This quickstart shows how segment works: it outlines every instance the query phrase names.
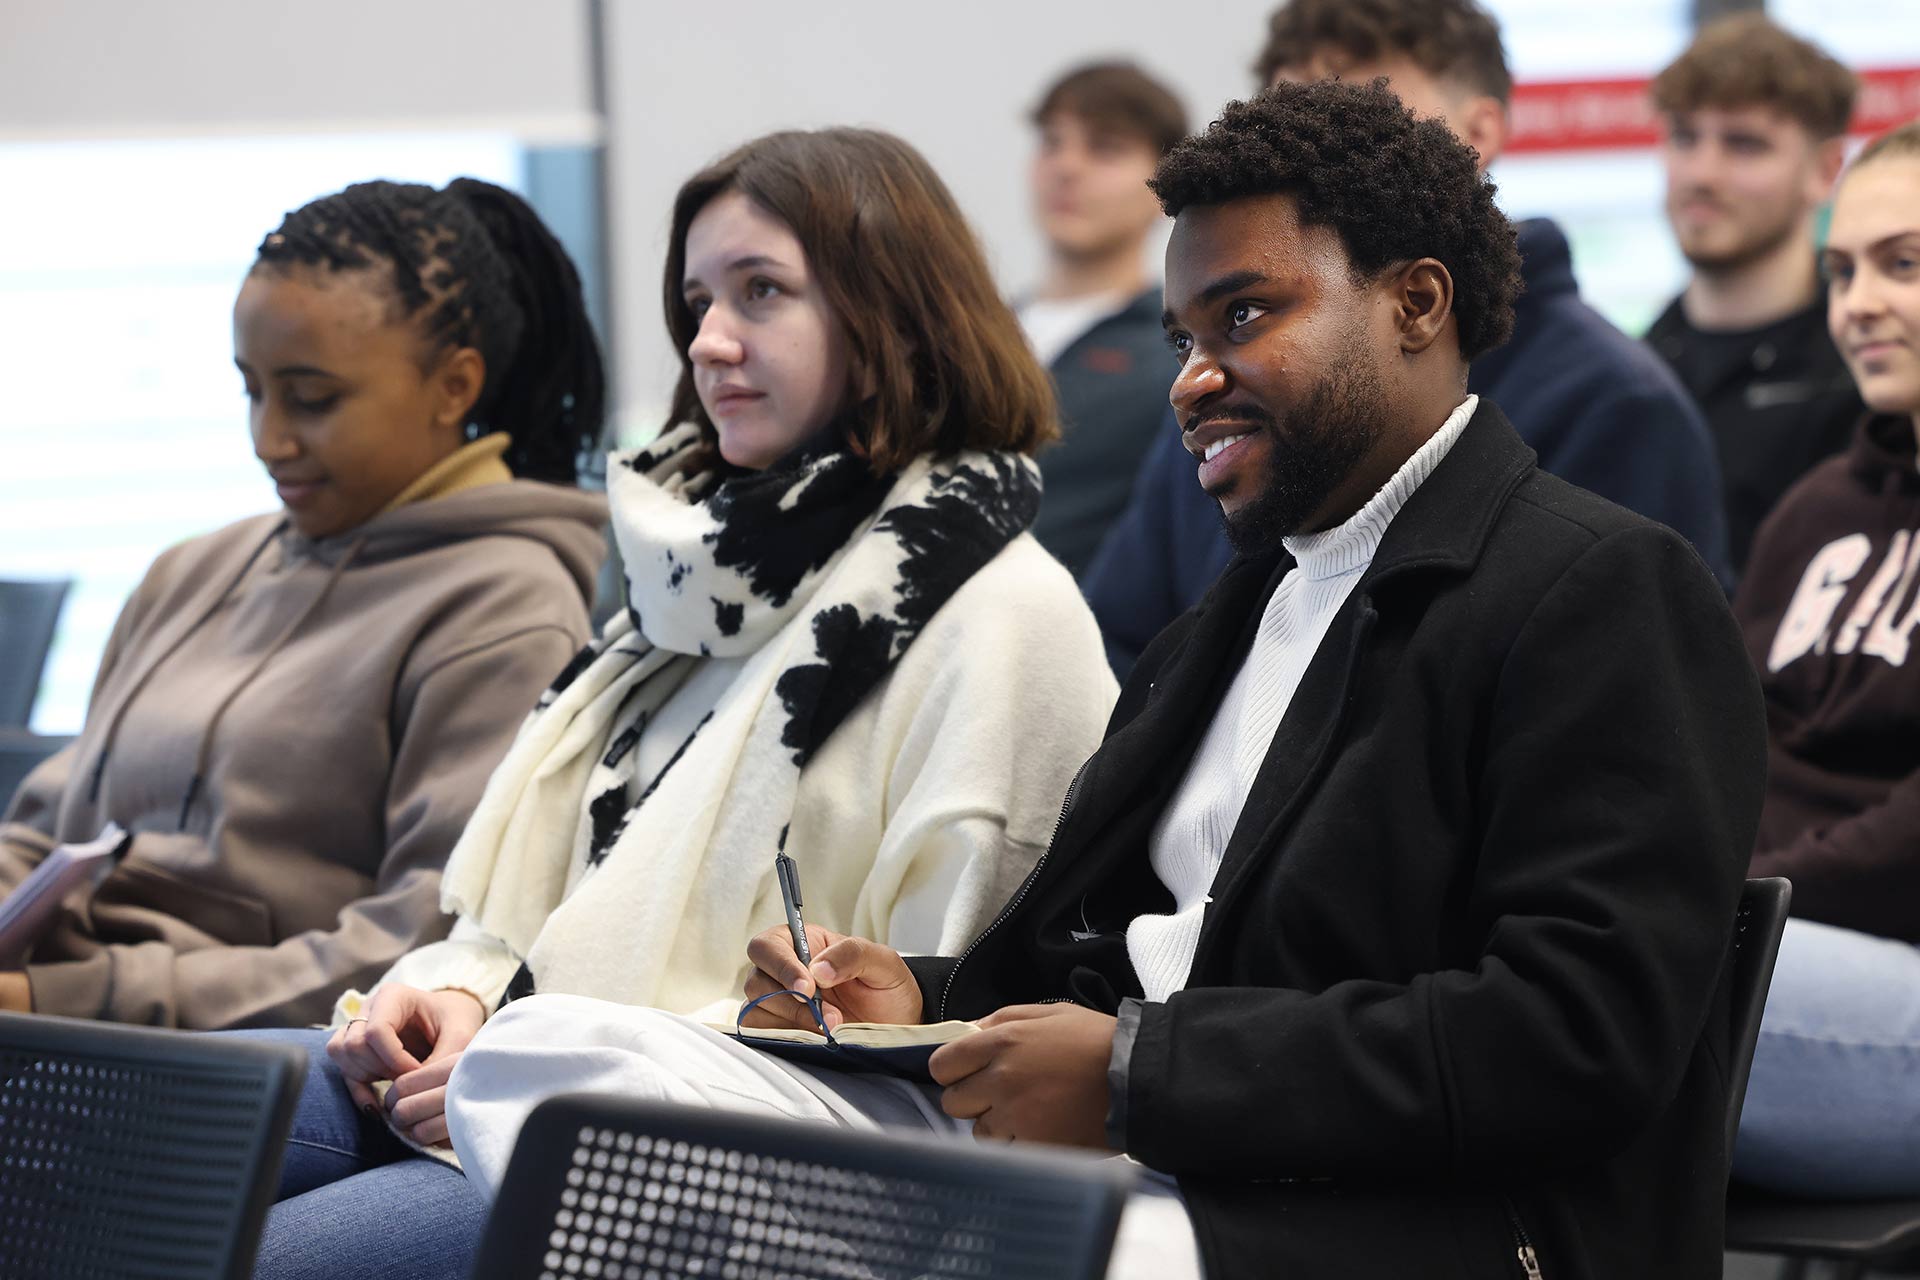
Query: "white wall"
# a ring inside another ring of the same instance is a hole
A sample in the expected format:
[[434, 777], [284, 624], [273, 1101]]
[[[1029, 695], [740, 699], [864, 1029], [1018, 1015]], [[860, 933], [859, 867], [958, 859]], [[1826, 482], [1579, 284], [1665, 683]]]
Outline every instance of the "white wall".
[[479, 127], [533, 141], [590, 141], [598, 127], [589, 105], [585, 0], [67, 0], [0, 0], [0, 141], [285, 132], [339, 133], [361, 128], [420, 132]]

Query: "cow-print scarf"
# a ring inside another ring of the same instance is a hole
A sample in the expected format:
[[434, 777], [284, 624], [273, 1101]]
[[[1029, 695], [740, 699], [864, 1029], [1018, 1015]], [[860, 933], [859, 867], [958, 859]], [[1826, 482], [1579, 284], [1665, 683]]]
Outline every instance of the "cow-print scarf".
[[[612, 455], [608, 488], [615, 538], [626, 565], [627, 608], [567, 668], [540, 701], [490, 782], [446, 869], [442, 903], [505, 942], [525, 963], [511, 994], [538, 989], [686, 1010], [738, 992], [704, 989], [716, 975], [737, 976], [747, 940], [768, 922], [750, 918], [790, 821], [800, 772], [820, 745], [875, 688], [951, 594], [1031, 523], [1040, 499], [1037, 469], [1019, 454], [970, 452], [920, 459], [886, 478], [843, 449], [803, 449], [768, 471], [720, 476], [694, 427], [683, 425], [641, 450]], [[654, 714], [697, 664], [710, 657], [743, 660], [725, 695], [654, 777], [638, 777], [636, 744]]]

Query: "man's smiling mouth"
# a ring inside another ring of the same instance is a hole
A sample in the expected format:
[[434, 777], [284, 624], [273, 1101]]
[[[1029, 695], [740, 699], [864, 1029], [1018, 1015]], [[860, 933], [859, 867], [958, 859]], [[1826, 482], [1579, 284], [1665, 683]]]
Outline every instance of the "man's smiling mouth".
[[1230, 436], [1214, 441], [1206, 447], [1203, 460], [1210, 461], [1227, 448], [1247, 438], [1254, 433], [1248, 432]]

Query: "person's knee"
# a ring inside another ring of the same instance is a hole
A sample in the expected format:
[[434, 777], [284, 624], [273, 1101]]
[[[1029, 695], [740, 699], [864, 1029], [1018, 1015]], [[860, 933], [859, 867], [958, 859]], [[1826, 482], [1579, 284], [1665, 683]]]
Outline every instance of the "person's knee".
[[[640, 1061], [676, 1060], [675, 1046], [703, 1033], [681, 1016], [656, 1009], [621, 1005], [574, 995], [539, 995], [516, 1000], [491, 1017], [464, 1057], [474, 1061], [497, 1053], [518, 1056], [551, 1050], [563, 1042], [568, 1053], [584, 1050], [607, 1049], [619, 1051], [624, 1062], [629, 1056]], [[564, 1035], [556, 1037], [556, 1029], [564, 1029]]]
[[[607, 1003], [586, 997], [563, 994], [542, 994], [524, 997], [507, 1004], [488, 1018], [480, 1036], [474, 1042], [474, 1050], [498, 1047], [543, 1047], [552, 1043], [554, 1027], [588, 1028], [606, 1020]], [[621, 1007], [623, 1017], [650, 1011]]]
[[1816, 922], [1794, 919], [1787, 922], [1767, 999], [1762, 1030], [1763, 1042], [1781, 1035], [1860, 1046], [1914, 1044], [1920, 1037], [1920, 951], [1906, 944]]
[[266, 1028], [262, 1029], [240, 1029], [213, 1031], [204, 1033], [224, 1040], [295, 1046], [307, 1053], [310, 1072], [327, 1064], [326, 1046], [331, 1034], [330, 1030], [321, 1028]]

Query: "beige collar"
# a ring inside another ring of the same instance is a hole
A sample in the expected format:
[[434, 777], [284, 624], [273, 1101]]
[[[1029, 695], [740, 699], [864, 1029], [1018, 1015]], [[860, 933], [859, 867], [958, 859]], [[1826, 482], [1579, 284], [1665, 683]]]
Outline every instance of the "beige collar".
[[478, 487], [509, 482], [514, 478], [512, 472], [502, 460], [502, 456], [512, 443], [506, 432], [493, 432], [466, 444], [425, 471], [390, 501], [379, 514], [385, 514], [407, 505], [439, 498]]

